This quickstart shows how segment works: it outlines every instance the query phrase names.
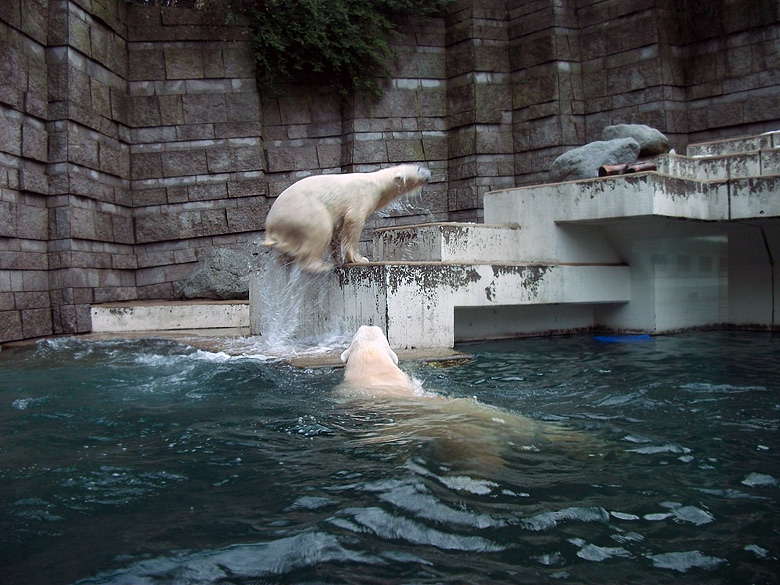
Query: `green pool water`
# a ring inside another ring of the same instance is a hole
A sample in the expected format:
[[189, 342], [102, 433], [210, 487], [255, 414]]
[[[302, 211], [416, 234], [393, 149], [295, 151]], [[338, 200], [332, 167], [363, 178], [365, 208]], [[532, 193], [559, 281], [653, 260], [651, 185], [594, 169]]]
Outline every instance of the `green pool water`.
[[428, 392], [447, 397], [449, 401], [351, 400], [333, 391], [343, 375], [339, 369], [300, 370], [264, 356], [213, 354], [160, 339], [101, 342], [60, 339], [0, 352], [0, 583], [172, 583], [777, 583], [780, 566], [780, 337], [762, 333], [708, 332], [640, 339], [599, 340], [583, 335], [465, 345], [458, 348], [475, 356], [472, 362], [448, 369], [410, 362], [400, 364]]

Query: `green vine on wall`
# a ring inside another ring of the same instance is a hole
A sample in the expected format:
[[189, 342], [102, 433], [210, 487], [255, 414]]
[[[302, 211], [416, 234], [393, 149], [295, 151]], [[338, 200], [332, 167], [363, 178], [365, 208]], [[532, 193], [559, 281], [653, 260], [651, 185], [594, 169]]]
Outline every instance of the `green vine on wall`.
[[332, 86], [344, 97], [357, 93], [371, 100], [382, 96], [382, 79], [387, 77], [389, 64], [397, 56], [393, 44], [399, 33], [399, 29], [408, 17], [441, 15], [445, 7], [455, 0], [132, 0], [139, 3], [191, 7], [202, 10], [212, 20], [247, 22], [254, 31], [254, 48], [260, 87], [277, 88], [286, 83], [301, 81]]

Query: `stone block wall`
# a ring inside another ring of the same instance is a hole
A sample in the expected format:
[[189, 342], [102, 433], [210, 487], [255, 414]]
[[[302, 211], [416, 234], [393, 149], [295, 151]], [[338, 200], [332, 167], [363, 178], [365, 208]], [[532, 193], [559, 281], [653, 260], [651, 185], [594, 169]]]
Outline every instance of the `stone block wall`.
[[547, 181], [550, 163], [564, 151], [600, 138], [603, 127], [617, 123], [646, 123], [666, 133], [679, 151], [691, 142], [780, 128], [780, 5], [774, 0], [697, 2], [656, 0], [457, 0], [444, 17], [418, 20], [403, 28], [383, 98], [374, 104], [357, 97], [343, 102], [328, 88], [290, 85], [273, 94], [257, 89], [250, 34], [244, 26], [207, 26], [193, 10], [132, 5], [122, 0], [1, 0], [0, 5], [0, 341], [90, 330], [89, 306], [110, 301], [178, 298], [202, 251], [217, 247], [245, 250], [261, 237], [266, 215], [275, 197], [292, 182], [310, 174], [367, 171], [396, 163], [421, 161], [433, 171], [433, 181], [422, 193], [389, 206], [369, 221], [361, 245], [368, 254], [372, 228], [432, 221], [477, 221], [482, 219], [482, 197], [487, 191]]
[[545, 182], [552, 161], [567, 150], [601, 138], [603, 127], [619, 123], [644, 123], [665, 132], [679, 152], [689, 143], [767, 131], [778, 127], [780, 100], [776, 100], [780, 53], [780, 4], [773, 0], [759, 0], [747, 3], [734, 0], [667, 2], [660, 0], [639, 0], [635, 2], [576, 0], [560, 2], [508, 1], [516, 184], [523, 185]]
[[169, 299], [178, 297], [180, 283], [191, 272], [200, 250], [215, 247], [246, 247], [250, 233], [262, 230], [268, 206], [260, 104], [255, 78], [255, 67], [247, 28], [201, 26], [198, 13], [188, 10], [132, 7], [128, 14], [127, 117], [136, 266], [136, 294], [139, 299]]
[[48, 154], [47, 125], [48, 113], [48, 76], [46, 55], [48, 16], [46, 2], [26, 2], [23, 11], [19, 0], [0, 3], [0, 340], [16, 339], [49, 334], [52, 330], [52, 315], [50, 301], [48, 240], [49, 236], [49, 212], [47, 205], [49, 178], [46, 173]]

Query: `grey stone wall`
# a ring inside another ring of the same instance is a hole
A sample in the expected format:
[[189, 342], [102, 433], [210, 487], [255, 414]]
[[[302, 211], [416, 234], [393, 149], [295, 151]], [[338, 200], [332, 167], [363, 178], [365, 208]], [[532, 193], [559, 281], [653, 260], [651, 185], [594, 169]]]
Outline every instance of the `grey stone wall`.
[[246, 249], [261, 236], [267, 210], [284, 187], [308, 174], [363, 171], [401, 162], [423, 162], [433, 170], [434, 182], [420, 194], [378, 213], [366, 227], [363, 246], [367, 247], [372, 227], [444, 220], [480, 220], [485, 191], [547, 181], [550, 163], [564, 151], [600, 138], [603, 127], [619, 123], [643, 123], [664, 131], [678, 150], [691, 142], [780, 128], [780, 5], [774, 0], [693, 2], [598, 0], [458, 0], [445, 17], [418, 21], [405, 28], [397, 46], [399, 55], [379, 103], [368, 103], [357, 97], [345, 104], [326, 88], [292, 85], [272, 95], [257, 89], [249, 30], [240, 26], [207, 27], [193, 11], [130, 5], [122, 0], [1, 0], [0, 5], [0, 342], [52, 334], [88, 331], [91, 304], [122, 300], [175, 298], [203, 252], [215, 248]]

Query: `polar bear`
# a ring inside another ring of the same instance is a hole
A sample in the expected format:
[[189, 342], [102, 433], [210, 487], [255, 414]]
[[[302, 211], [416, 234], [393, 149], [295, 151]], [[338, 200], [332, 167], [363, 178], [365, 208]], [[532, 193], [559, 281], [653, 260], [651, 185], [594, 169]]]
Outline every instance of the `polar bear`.
[[266, 234], [264, 245], [274, 248], [292, 257], [305, 271], [320, 272], [330, 269], [332, 265], [322, 260], [323, 255], [339, 230], [344, 263], [367, 263], [368, 259], [358, 252], [358, 242], [367, 218], [378, 209], [403, 196], [420, 188], [431, 179], [431, 170], [415, 164], [404, 164], [372, 172], [331, 175], [317, 175], [304, 178], [287, 188], [279, 195], [269, 211], [265, 224]]
[[411, 396], [414, 392], [414, 386], [409, 376], [397, 367], [398, 359], [397, 355], [390, 346], [381, 328], [374, 326], [362, 325], [353, 337], [348, 347], [341, 355], [341, 361], [346, 363], [343, 386], [369, 391], [379, 390], [383, 396]]
[[341, 355], [341, 361], [346, 364], [343, 382], [336, 388], [336, 395], [352, 413], [366, 413], [365, 420], [383, 419], [379, 426], [366, 429], [355, 438], [358, 443], [375, 445], [404, 444], [428, 444], [435, 452], [438, 459], [449, 467], [468, 468], [478, 471], [495, 470], [504, 466], [504, 453], [514, 450], [564, 449], [578, 454], [593, 446], [576, 431], [554, 423], [539, 421], [480, 402], [475, 398], [454, 398], [424, 390], [419, 382], [411, 378], [398, 367], [398, 358], [380, 327], [363, 325], [354, 335], [349, 346]]

